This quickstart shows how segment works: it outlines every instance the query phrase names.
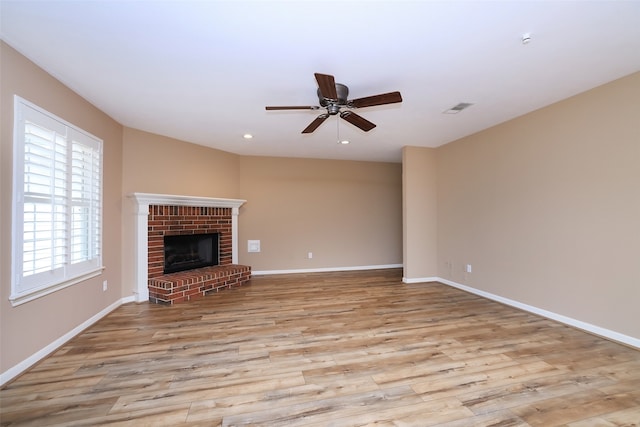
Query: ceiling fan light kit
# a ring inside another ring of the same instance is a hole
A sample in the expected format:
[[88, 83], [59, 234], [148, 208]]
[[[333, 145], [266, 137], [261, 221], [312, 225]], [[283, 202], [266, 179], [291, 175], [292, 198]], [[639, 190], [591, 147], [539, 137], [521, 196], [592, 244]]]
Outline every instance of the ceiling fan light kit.
[[322, 113], [303, 130], [302, 133], [313, 133], [329, 116], [336, 115], [364, 131], [367, 132], [376, 127], [376, 125], [352, 111], [352, 109], [403, 102], [400, 92], [396, 91], [352, 100], [348, 100], [349, 90], [347, 86], [343, 84], [337, 83], [332, 75], [314, 73], [318, 85], [317, 94], [320, 106], [267, 106], [266, 110], [270, 111], [277, 110], [318, 110], [322, 108], [326, 109], [326, 113]]

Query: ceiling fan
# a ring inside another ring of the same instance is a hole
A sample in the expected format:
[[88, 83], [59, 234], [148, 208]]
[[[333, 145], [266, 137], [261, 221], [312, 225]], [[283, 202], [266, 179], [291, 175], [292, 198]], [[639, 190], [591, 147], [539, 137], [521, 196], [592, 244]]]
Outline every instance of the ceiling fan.
[[343, 119], [366, 132], [377, 126], [351, 110], [358, 108], [389, 104], [402, 102], [401, 94], [397, 91], [350, 100], [348, 100], [349, 89], [345, 84], [335, 83], [334, 76], [325, 74], [315, 73], [315, 77], [318, 84], [317, 94], [319, 99], [320, 106], [267, 106], [265, 110], [318, 110], [321, 108], [326, 108], [326, 113], [322, 113], [303, 130], [302, 133], [311, 133], [317, 129], [329, 116], [338, 114]]

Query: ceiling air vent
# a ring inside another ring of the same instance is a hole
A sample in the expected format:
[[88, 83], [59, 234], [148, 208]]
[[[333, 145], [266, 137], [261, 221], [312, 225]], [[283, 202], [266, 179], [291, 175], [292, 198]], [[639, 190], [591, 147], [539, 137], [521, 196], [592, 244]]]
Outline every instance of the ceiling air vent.
[[473, 105], [473, 103], [467, 103], [461, 102], [463, 103], [459, 103], [453, 107], [443, 112], [445, 114], [456, 114], [465, 109]]

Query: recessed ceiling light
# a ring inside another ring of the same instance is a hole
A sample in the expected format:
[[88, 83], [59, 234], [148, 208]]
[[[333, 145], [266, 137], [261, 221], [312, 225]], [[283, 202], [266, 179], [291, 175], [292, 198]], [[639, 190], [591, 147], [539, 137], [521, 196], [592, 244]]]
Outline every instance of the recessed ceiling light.
[[247, 133], [243, 135], [243, 138], [246, 139], [251, 139], [254, 137], [252, 136], [254, 135]]
[[350, 143], [350, 141], [346, 140], [341, 140], [340, 139], [339, 144], [346, 145]]

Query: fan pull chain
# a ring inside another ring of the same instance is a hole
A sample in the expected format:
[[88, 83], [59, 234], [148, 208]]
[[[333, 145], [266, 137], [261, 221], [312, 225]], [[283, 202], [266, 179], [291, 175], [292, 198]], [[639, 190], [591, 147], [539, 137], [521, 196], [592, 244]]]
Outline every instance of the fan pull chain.
[[342, 140], [340, 137], [340, 127], [339, 129], [340, 118], [338, 117], [336, 117], [337, 123], [337, 140], [338, 144], [342, 144], [343, 145], [349, 144], [349, 141], [347, 140]]

